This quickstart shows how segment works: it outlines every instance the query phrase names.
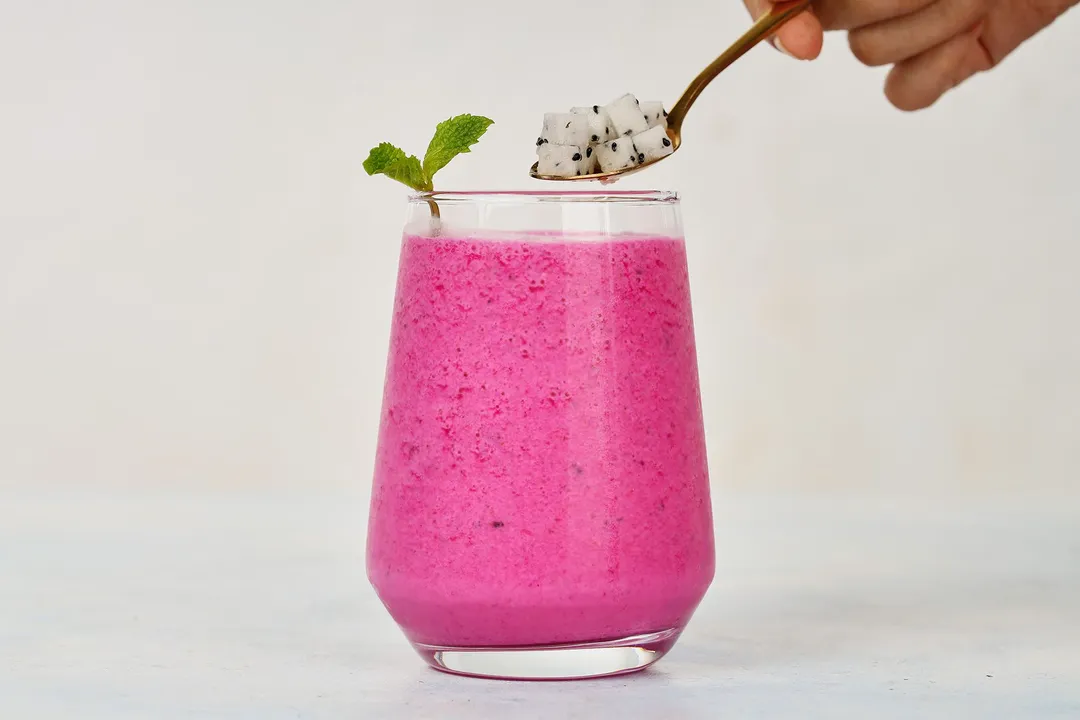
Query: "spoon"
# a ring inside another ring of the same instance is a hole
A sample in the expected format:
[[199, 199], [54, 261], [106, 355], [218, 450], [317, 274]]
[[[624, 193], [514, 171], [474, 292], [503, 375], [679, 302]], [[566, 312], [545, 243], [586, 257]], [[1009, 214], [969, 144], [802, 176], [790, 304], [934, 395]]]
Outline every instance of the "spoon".
[[709, 83], [728, 67], [785, 23], [809, 7], [811, 0], [794, 0], [775, 3], [752, 27], [695, 78], [681, 96], [668, 114], [667, 136], [671, 139], [673, 152], [667, 156], [625, 169], [609, 172], [601, 172], [585, 175], [566, 177], [537, 174], [538, 164], [534, 163], [530, 171], [531, 177], [542, 180], [559, 181], [575, 181], [598, 180], [605, 183], [613, 182], [620, 177], [635, 173], [672, 155], [681, 145], [681, 127], [687, 113], [694, 102]]

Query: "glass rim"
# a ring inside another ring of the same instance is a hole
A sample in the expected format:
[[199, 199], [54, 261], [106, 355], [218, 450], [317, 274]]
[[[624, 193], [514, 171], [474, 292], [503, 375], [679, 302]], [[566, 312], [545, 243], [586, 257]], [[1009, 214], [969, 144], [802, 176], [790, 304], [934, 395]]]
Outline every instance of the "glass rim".
[[569, 191], [530, 190], [526, 191], [504, 190], [478, 191], [426, 191], [410, 195], [409, 200], [414, 203], [426, 203], [433, 201], [440, 203], [473, 202], [504, 203], [635, 203], [677, 203], [680, 197], [676, 191], [658, 190], [591, 190]]

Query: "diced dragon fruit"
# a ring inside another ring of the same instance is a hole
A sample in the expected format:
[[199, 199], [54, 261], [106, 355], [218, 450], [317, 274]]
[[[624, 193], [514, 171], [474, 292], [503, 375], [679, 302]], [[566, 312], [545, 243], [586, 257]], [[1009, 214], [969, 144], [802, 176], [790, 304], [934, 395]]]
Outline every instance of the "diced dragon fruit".
[[584, 115], [569, 113], [547, 113], [544, 117], [544, 123], [542, 132], [538, 141], [538, 146], [548, 143], [556, 145], [584, 147], [589, 144], [589, 122]]
[[671, 140], [668, 136], [665, 127], [657, 126], [633, 137], [632, 141], [639, 154], [644, 156], [644, 161], [649, 162], [660, 159], [675, 151]]
[[553, 143], [544, 143], [537, 148], [538, 157], [537, 174], [559, 177], [573, 177], [585, 174], [583, 167], [585, 156], [579, 147], [568, 145], [557, 145]]
[[599, 168], [598, 155], [595, 148], [590, 146], [585, 148], [583, 157], [579, 164], [582, 174], [588, 175], [599, 172]]
[[662, 102], [656, 101], [641, 101], [640, 108], [646, 118], [649, 128], [653, 128], [658, 126], [667, 127], [667, 114]]
[[639, 163], [639, 153], [630, 138], [619, 138], [597, 146], [595, 153], [602, 172], [613, 172], [633, 167]]
[[571, 113], [583, 115], [587, 118], [589, 126], [589, 144], [595, 145], [610, 140], [618, 135], [605, 109], [597, 105], [589, 107], [576, 107], [571, 109]]
[[604, 107], [618, 135], [623, 136], [634, 136], [649, 129], [649, 125], [637, 99], [631, 94], [625, 94]]

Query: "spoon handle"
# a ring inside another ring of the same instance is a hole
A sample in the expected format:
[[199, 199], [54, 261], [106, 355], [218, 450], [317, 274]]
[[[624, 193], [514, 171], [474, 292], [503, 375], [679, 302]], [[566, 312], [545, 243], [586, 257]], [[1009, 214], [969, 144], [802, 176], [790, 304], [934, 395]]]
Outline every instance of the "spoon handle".
[[811, 0], [795, 0], [786, 2], [777, 2], [743, 35], [695, 78], [669, 112], [668, 125], [677, 134], [681, 129], [681, 125], [690, 107], [709, 83], [725, 69], [790, 19], [807, 9], [811, 5]]

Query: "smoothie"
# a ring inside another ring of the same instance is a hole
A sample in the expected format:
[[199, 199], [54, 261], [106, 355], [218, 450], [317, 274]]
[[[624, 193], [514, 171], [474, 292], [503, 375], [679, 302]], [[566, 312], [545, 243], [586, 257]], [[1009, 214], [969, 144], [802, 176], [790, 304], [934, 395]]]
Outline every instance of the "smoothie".
[[598, 238], [543, 235], [495, 238], [479, 235], [456, 237], [404, 236], [379, 439], [368, 543], [368, 574], [382, 601], [413, 642], [464, 647], [590, 642], [683, 628], [711, 582], [714, 569], [712, 522], [685, 249], [681, 238], [628, 235]]

